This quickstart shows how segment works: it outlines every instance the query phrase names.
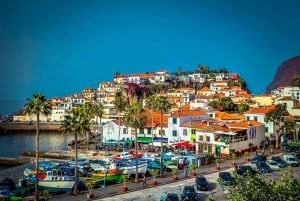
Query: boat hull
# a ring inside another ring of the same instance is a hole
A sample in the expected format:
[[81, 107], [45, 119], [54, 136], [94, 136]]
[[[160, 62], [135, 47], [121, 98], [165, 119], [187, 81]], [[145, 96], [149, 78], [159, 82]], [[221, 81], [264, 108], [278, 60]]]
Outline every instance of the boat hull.
[[52, 181], [39, 180], [39, 186], [43, 189], [47, 189], [51, 191], [52, 192], [63, 192], [67, 193], [71, 192], [75, 183], [75, 181], [61, 181], [63, 180], [57, 181]]
[[[134, 165], [130, 166], [120, 167], [121, 170], [123, 170], [123, 174], [135, 174], [136, 172], [136, 167], [137, 166]], [[147, 163], [142, 163], [144, 164], [139, 164], [138, 167], [138, 174], [145, 174], [147, 170]]]
[[122, 174], [123, 176], [123, 173], [121, 172], [117, 172], [119, 173], [93, 173], [93, 177], [96, 178], [103, 178], [107, 181], [105, 182], [114, 183], [121, 183], [123, 178]]

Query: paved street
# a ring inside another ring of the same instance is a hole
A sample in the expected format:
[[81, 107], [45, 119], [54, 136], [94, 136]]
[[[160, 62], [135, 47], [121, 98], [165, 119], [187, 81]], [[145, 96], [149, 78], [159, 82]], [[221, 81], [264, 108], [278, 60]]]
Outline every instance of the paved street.
[[[157, 178], [158, 186], [153, 187], [149, 187], [143, 188], [142, 183], [138, 183], [130, 182], [126, 185], [128, 187], [129, 191], [125, 193], [121, 193], [120, 189], [123, 184], [119, 184], [108, 186], [104, 188], [100, 189], [95, 189], [94, 192], [95, 198], [92, 200], [103, 201], [147, 201], [145, 200], [154, 201], [160, 201], [161, 196], [165, 196], [168, 192], [174, 192], [180, 194], [184, 185], [195, 185], [195, 178], [191, 177], [186, 179], [184, 176], [183, 170], [180, 170], [178, 176], [179, 180], [176, 182], [172, 181], [171, 173], [162, 178]], [[218, 175], [219, 173], [215, 171], [215, 163], [207, 166], [201, 166], [196, 169], [197, 174], [204, 174], [210, 183], [208, 188], [212, 191], [197, 191], [198, 195], [200, 201], [204, 201], [209, 194], [213, 196], [214, 199], [218, 201], [222, 201], [226, 200], [228, 189], [224, 189], [217, 183]], [[51, 201], [78, 201], [87, 200], [86, 196], [87, 192], [81, 192], [79, 196], [66, 195], [56, 196], [51, 198]], [[262, 175], [268, 180], [273, 179], [279, 181], [280, 177], [280, 171], [278, 171]], [[230, 165], [230, 160], [226, 160], [220, 164], [221, 171], [228, 171], [232, 172], [233, 169]], [[300, 167], [294, 167], [294, 174], [295, 178], [300, 178]], [[241, 157], [235, 161], [239, 164], [243, 164], [245, 158]], [[152, 178], [148, 178], [148, 182], [149, 184]], [[283, 168], [287, 172], [288, 168]], [[249, 164], [254, 166], [252, 163], [247, 163]]]

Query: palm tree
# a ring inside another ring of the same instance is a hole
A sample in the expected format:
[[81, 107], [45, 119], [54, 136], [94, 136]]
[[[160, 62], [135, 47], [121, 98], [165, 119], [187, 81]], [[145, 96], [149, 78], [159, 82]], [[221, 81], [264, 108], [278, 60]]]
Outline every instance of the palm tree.
[[78, 162], [78, 144], [77, 146], [78, 139], [78, 135], [83, 135], [84, 132], [89, 130], [90, 126], [90, 121], [85, 114], [85, 112], [83, 106], [79, 105], [78, 107], [74, 108], [73, 107], [67, 116], [65, 116], [65, 120], [62, 123], [61, 130], [63, 134], [74, 134], [75, 148], [75, 166], [74, 170], [75, 182], [73, 192], [74, 190], [74, 195], [78, 195], [78, 174], [77, 170]]
[[277, 104], [279, 105], [275, 105], [275, 108], [267, 113], [265, 118], [265, 122], [267, 123], [272, 122], [273, 124], [274, 132], [276, 140], [276, 148], [279, 148], [279, 138], [281, 134], [280, 135], [279, 129], [281, 128], [282, 124], [284, 121], [283, 117], [287, 115], [288, 115], [288, 113], [286, 109], [286, 105], [282, 104]]
[[151, 129], [152, 143], [152, 147], [153, 145], [153, 123], [154, 125], [153, 118], [154, 118], [153, 115], [153, 111], [155, 108], [155, 101], [157, 97], [156, 95], [151, 95], [151, 97], [150, 95], [146, 101], [146, 107], [150, 109], [151, 109], [151, 119], [152, 117]]
[[114, 102], [113, 102], [115, 106], [118, 113], [119, 119], [119, 129], [117, 145], [117, 150], [119, 150], [120, 142], [119, 143], [120, 139], [120, 131], [121, 117], [122, 113], [125, 109], [127, 107], [128, 103], [125, 97], [123, 96], [121, 91], [118, 91], [116, 94], [116, 96]]
[[49, 103], [44, 95], [40, 93], [34, 93], [31, 99], [28, 98], [26, 103], [24, 106], [24, 113], [29, 114], [35, 114], [36, 116], [36, 147], [35, 166], [36, 174], [35, 191], [34, 196], [35, 194], [35, 200], [37, 201], [39, 200], [38, 183], [38, 178], [39, 170], [38, 166], [39, 156], [39, 136], [40, 118], [40, 114], [46, 114], [46, 115], [50, 114], [52, 109], [50, 103]]
[[[98, 125], [100, 124], [102, 127], [101, 123], [101, 120], [103, 116], [104, 112], [104, 110], [103, 106], [101, 102], [96, 102], [94, 105], [94, 113], [97, 118], [96, 122], [94, 122]], [[98, 121], [98, 117], [99, 119], [99, 124]], [[101, 135], [102, 136], [103, 136], [102, 132]], [[97, 129], [98, 131], [98, 126]]]
[[[138, 102], [132, 102], [131, 105], [130, 104], [128, 108], [126, 108], [124, 121], [126, 126], [134, 128], [136, 132], [135, 133], [135, 151], [136, 155], [138, 152], [137, 147], [138, 149], [137, 138], [137, 129], [140, 128], [144, 128], [146, 120], [146, 116], [144, 110], [142, 109], [142, 105]], [[135, 181], [137, 184], [138, 180], [138, 157], [135, 157], [136, 163], [136, 168]]]
[[162, 118], [163, 116], [163, 112], [166, 112], [170, 110], [171, 106], [169, 102], [167, 101], [166, 97], [161, 96], [157, 96], [154, 101], [153, 106], [156, 111], [160, 111], [160, 123], [161, 129], [160, 127], [161, 144], [160, 168], [160, 175], [162, 178], [163, 172], [163, 143], [162, 139], [163, 135], [163, 128], [162, 130], [163, 122]]

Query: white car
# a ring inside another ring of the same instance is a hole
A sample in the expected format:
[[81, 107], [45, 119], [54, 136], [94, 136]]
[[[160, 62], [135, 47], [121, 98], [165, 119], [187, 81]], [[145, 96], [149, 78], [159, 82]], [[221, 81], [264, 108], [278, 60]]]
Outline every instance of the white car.
[[266, 161], [266, 164], [270, 167], [272, 171], [276, 171], [280, 169], [280, 167], [278, 166], [276, 161], [269, 159]]

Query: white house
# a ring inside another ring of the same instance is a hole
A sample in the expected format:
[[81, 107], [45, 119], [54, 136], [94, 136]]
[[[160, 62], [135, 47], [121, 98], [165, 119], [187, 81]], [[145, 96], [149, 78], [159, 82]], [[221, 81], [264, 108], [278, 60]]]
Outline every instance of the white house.
[[202, 153], [204, 154], [209, 153], [213, 154], [217, 156], [229, 156], [230, 150], [234, 150], [236, 153], [241, 154], [246, 151], [250, 151], [249, 143], [253, 143], [253, 150], [256, 149], [265, 138], [264, 133], [264, 124], [256, 121], [244, 121], [236, 122], [229, 124], [220, 123], [218, 124], [212, 124], [202, 129], [196, 131], [196, 153]]
[[172, 141], [183, 141], [181, 140], [187, 141], [191, 141], [191, 142], [195, 140], [195, 130], [188, 129], [187, 127], [183, 127], [181, 126], [189, 121], [191, 125], [193, 123], [192, 122], [204, 120], [208, 120], [210, 117], [207, 113], [202, 110], [196, 109], [198, 110], [180, 109], [180, 110], [174, 111], [171, 114], [168, 119], [168, 135], [169, 142]]

